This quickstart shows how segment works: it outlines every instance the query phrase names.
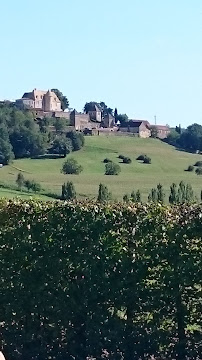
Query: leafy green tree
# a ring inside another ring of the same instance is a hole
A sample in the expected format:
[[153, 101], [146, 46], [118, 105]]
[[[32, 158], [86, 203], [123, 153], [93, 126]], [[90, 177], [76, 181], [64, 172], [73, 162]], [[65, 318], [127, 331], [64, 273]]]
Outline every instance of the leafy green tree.
[[119, 165], [113, 162], [109, 162], [105, 164], [105, 175], [118, 175], [121, 171], [121, 169]]
[[169, 203], [172, 204], [176, 204], [178, 201], [178, 197], [177, 186], [174, 182], [170, 187]]
[[64, 157], [71, 152], [73, 148], [71, 139], [67, 138], [64, 136], [56, 137], [54, 141], [53, 142], [52, 147], [49, 151], [55, 154], [63, 155]]
[[105, 104], [106, 103], [102, 101], [98, 103], [99, 102], [91, 101], [92, 102], [87, 102], [84, 107], [84, 111], [87, 115], [88, 112], [93, 110], [96, 105], [100, 110], [102, 114], [102, 118], [103, 117], [108, 114], [112, 115], [113, 113], [113, 109], [109, 107]]
[[91, 112], [93, 108], [94, 109], [95, 104], [99, 109], [99, 103], [97, 102], [92, 101], [90, 102], [86, 102], [86, 104], [84, 106], [84, 112], [87, 114], [90, 110]]
[[101, 109], [102, 113], [102, 117], [103, 117], [108, 114], [113, 115], [113, 109], [109, 107], [104, 103], [106, 102], [101, 102], [100, 101], [99, 106]]
[[188, 172], [190, 172], [194, 171], [194, 166], [193, 165], [189, 165], [187, 169]]
[[147, 164], [151, 164], [151, 158], [147, 156], [144, 156], [144, 158], [143, 163]]
[[177, 146], [179, 145], [180, 134], [175, 130], [171, 129], [170, 132], [167, 137], [167, 142], [172, 145]]
[[160, 184], [158, 184], [157, 187], [157, 201], [163, 203], [165, 198], [165, 194], [163, 188], [164, 187]]
[[65, 184], [65, 182], [62, 186], [62, 200], [72, 200], [76, 199], [76, 191], [74, 186], [72, 182], [70, 181]]
[[14, 156], [13, 152], [12, 147], [9, 141], [5, 140], [0, 138], [0, 163], [2, 163], [4, 165], [8, 165], [10, 161], [12, 161], [14, 157]]
[[85, 141], [85, 139], [83, 134], [75, 131], [71, 131], [69, 132], [68, 132], [66, 136], [67, 136], [67, 138], [71, 139], [73, 148], [73, 151], [77, 151], [81, 149], [84, 145]]
[[51, 89], [51, 91], [53, 91], [61, 102], [61, 107], [63, 111], [69, 107], [69, 102], [66, 96], [64, 96], [62, 92], [60, 90], [56, 89]]
[[180, 123], [179, 126], [176, 126], [175, 130], [180, 136], [182, 133], [182, 131]]
[[74, 174], [78, 175], [79, 174], [83, 171], [83, 167], [80, 165], [78, 163], [74, 158], [71, 158], [67, 159], [64, 163], [61, 171], [63, 172], [61, 173], [68, 174]]
[[112, 198], [111, 194], [108, 189], [107, 186], [103, 185], [105, 184], [100, 183], [98, 192], [98, 196], [97, 200], [100, 202], [105, 202], [111, 200], [111, 196]]
[[136, 202], [136, 192], [134, 191], [132, 191], [130, 198], [132, 202]]
[[127, 122], [129, 121], [129, 119], [127, 115], [128, 114], [117, 114], [116, 119], [117, 122], [120, 122], [121, 126], [122, 125]]
[[16, 181], [17, 185], [20, 190], [22, 190], [23, 185], [24, 187], [25, 180], [23, 175], [20, 171], [20, 173], [18, 173]]
[[200, 168], [197, 168], [195, 172], [196, 172], [197, 175], [202, 175], [202, 167], [198, 167]]
[[32, 181], [30, 180], [25, 180], [24, 183], [24, 185], [27, 189], [29, 192], [32, 188]]
[[54, 126], [57, 133], [62, 132], [64, 131], [66, 123], [65, 125], [65, 122], [63, 118], [57, 118], [54, 123]]
[[117, 108], [115, 108], [114, 113], [115, 123], [117, 123], [117, 120], [118, 112]]
[[136, 203], [137, 202], [141, 202], [141, 194], [139, 190], [136, 191], [138, 192], [132, 191], [130, 199], [131, 199], [131, 201]]
[[26, 180], [24, 181], [24, 185], [28, 190], [28, 191], [32, 190], [34, 192], [39, 192], [41, 189], [41, 185], [34, 180]]
[[137, 202], [141, 202], [141, 195], [140, 190], [137, 190], [136, 195], [136, 200]]
[[41, 190], [41, 186], [40, 183], [35, 182], [37, 181], [32, 180], [31, 183], [31, 190], [35, 192], [35, 193], [40, 191]]
[[151, 137], [153, 138], [157, 138], [158, 136], [158, 131], [156, 126], [152, 126], [151, 129]]
[[123, 159], [123, 163], [128, 164], [130, 164], [132, 162], [131, 158], [127, 157], [124, 157]]
[[178, 188], [178, 203], [185, 203], [186, 201], [186, 186], [184, 182], [182, 181], [181, 181]]
[[130, 196], [129, 198], [128, 194], [125, 194], [123, 197], [123, 201], [127, 203], [130, 201]]
[[36, 129], [32, 130], [29, 129], [24, 126], [20, 128], [15, 128], [10, 135], [10, 141], [16, 158], [19, 158], [33, 156], [44, 154], [47, 146], [46, 139], [43, 134], [42, 134], [38, 131]]
[[188, 127], [180, 136], [179, 141], [180, 146], [181, 146], [186, 149], [193, 151], [200, 150], [202, 150], [202, 126], [198, 124], [194, 124], [189, 126]]
[[150, 202], [154, 202], [154, 203], [158, 202], [158, 195], [157, 190], [156, 188], [152, 188], [151, 191], [148, 196], [148, 201]]
[[186, 201], [188, 203], [190, 203], [194, 201], [194, 192], [192, 187], [189, 183], [188, 185], [187, 183], [185, 191]]

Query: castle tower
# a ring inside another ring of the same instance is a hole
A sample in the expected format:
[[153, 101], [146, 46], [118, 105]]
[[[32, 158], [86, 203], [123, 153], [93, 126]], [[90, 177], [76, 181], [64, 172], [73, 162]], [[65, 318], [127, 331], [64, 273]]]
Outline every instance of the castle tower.
[[44, 102], [43, 107], [45, 112], [53, 111], [52, 110], [52, 95], [50, 90], [48, 90], [48, 91], [44, 96]]

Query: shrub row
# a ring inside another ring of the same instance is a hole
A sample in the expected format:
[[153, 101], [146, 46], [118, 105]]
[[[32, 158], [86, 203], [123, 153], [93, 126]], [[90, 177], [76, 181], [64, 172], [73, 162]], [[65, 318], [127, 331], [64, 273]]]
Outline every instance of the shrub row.
[[6, 357], [11, 360], [31, 359], [107, 359], [120, 360], [143, 359], [200, 359], [201, 349], [201, 279], [202, 257], [200, 242], [202, 230], [201, 214], [202, 206], [165, 207], [158, 205], [104, 205], [85, 203], [48, 203], [14, 200], [16, 201], [2, 201], [0, 205], [0, 250], [1, 271], [0, 275], [1, 303], [0, 311], [1, 325], [1, 345]]

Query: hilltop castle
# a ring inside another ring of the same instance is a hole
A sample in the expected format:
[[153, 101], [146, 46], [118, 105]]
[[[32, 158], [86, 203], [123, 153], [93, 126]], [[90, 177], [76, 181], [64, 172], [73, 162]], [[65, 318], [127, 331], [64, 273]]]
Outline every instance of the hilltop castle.
[[17, 100], [16, 99], [16, 104], [21, 105], [24, 107], [30, 108], [31, 109], [38, 110], [46, 112], [58, 112], [62, 111], [61, 105], [61, 101], [60, 101], [55, 93], [49, 90], [47, 91], [43, 91], [35, 89], [31, 92], [25, 93], [24, 94], [21, 99]]

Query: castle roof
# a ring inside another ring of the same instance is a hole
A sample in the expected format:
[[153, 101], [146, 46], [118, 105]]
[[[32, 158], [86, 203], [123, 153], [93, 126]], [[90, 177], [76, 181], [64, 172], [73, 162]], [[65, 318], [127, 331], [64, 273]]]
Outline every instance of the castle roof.
[[60, 101], [55, 93], [49, 90], [47, 91], [39, 90], [35, 89], [31, 92], [28, 92], [23, 94], [22, 98], [25, 99], [31, 99], [35, 101], [38, 97], [38, 99], [43, 99], [44, 96], [48, 96], [53, 97], [55, 98], [57, 102], [61, 102]]

